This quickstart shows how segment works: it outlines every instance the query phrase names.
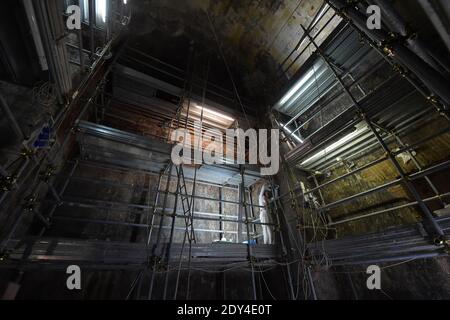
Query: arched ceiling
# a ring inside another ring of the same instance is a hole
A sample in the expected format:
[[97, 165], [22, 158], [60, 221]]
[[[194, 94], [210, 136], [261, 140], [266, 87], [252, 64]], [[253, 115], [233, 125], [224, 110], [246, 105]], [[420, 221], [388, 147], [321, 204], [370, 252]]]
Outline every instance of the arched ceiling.
[[[245, 87], [240, 89], [250, 95], [255, 96], [267, 94], [271, 95], [283, 80], [292, 76], [309, 56], [309, 49], [285, 72], [280, 72], [280, 65], [284, 63], [285, 69], [292, 63], [298, 54], [295, 52], [290, 59], [286, 60], [297, 45], [303, 34], [301, 25], [308, 27], [324, 4], [322, 0], [190, 0], [134, 0], [133, 31], [136, 35], [163, 34], [164, 38], [157, 39], [159, 46], [175, 46], [176, 42], [187, 42], [186, 39], [191, 39], [208, 48], [217, 50], [217, 43], [215, 39], [214, 30], [222, 46], [227, 60], [239, 83]], [[340, 21], [336, 17], [316, 41], [320, 43], [328, 36]], [[323, 23], [318, 24], [315, 31], [319, 30], [332, 15], [331, 9], [323, 18]], [[178, 50], [172, 54], [183, 54]], [[188, 56], [186, 47], [184, 55]], [[166, 55], [166, 60], [171, 59]]]

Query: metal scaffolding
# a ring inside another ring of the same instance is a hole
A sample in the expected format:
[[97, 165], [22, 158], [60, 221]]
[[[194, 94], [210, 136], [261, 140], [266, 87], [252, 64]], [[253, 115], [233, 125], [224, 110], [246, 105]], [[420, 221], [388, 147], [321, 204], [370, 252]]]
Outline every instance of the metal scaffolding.
[[[148, 299], [180, 299], [179, 288], [183, 283], [187, 300], [193, 287], [191, 281], [191, 272], [214, 272], [241, 271], [250, 273], [253, 299], [263, 298], [257, 291], [257, 283], [266, 271], [287, 263], [279, 254], [277, 245], [258, 245], [259, 227], [265, 224], [275, 229], [275, 223], [261, 223], [256, 212], [261, 207], [252, 201], [252, 186], [261, 179], [252, 166], [223, 165], [179, 166], [172, 163], [170, 155], [171, 147], [164, 137], [141, 136], [115, 128], [97, 114], [115, 103], [114, 94], [105, 93], [106, 83], [113, 66], [127, 49], [125, 42], [109, 66], [97, 65], [89, 82], [84, 82], [76, 101], [66, 108], [71, 111], [60, 117], [56, 126], [62, 134], [58, 135], [57, 141], [45, 155], [62, 169], [50, 168], [42, 173], [42, 163], [32, 175], [30, 194], [14, 214], [17, 218], [6, 238], [2, 239], [2, 268], [16, 267], [26, 270], [42, 266], [60, 268], [70, 261], [88, 269], [100, 270], [104, 269], [134, 270], [138, 273], [131, 285], [127, 298]], [[190, 126], [189, 110], [194, 74], [188, 70], [184, 90], [168, 131]], [[120, 232], [130, 235], [131, 242], [92, 240], [89, 235], [78, 234], [79, 239], [71, 239], [73, 234], [91, 228], [95, 229], [95, 237], [103, 237], [108, 230], [129, 230]], [[139, 200], [100, 199], [101, 190], [132, 191], [141, 195]], [[112, 181], [98, 176], [99, 171], [107, 176], [115, 174], [131, 174], [144, 180], [139, 182]], [[205, 212], [195, 209], [198, 201], [218, 205], [218, 211]], [[205, 186], [219, 190], [219, 197], [206, 196], [198, 193], [197, 189]], [[198, 236], [205, 234], [218, 239], [217, 243], [198, 243]], [[26, 226], [39, 224], [38, 234], [29, 234]], [[208, 81], [205, 75], [202, 104], [205, 104]], [[24, 163], [44, 161], [30, 154]], [[82, 194], [89, 186], [95, 186], [96, 194]], [[234, 214], [226, 212], [224, 206], [235, 206]], [[215, 222], [211, 227], [202, 227], [206, 222]], [[225, 197], [225, 192], [236, 195], [231, 199]], [[225, 243], [219, 240], [225, 237], [233, 239]], [[200, 131], [203, 125], [203, 110], [200, 119]], [[44, 181], [49, 189], [43, 188]], [[26, 215], [29, 211], [35, 216]], [[49, 251], [49, 245], [55, 249]]]
[[[2, 190], [0, 205], [15, 206], [6, 220], [0, 245], [0, 268], [34, 269], [44, 266], [59, 269], [72, 262], [92, 270], [129, 270], [136, 273], [126, 299], [167, 299], [190, 298], [194, 289], [192, 272], [213, 272], [223, 274], [229, 271], [248, 271], [252, 300], [264, 299], [263, 282], [270, 293], [264, 274], [276, 267], [285, 278], [286, 296], [292, 299], [319, 299], [312, 275], [316, 266], [342, 266], [445, 256], [449, 253], [450, 218], [437, 216], [430, 207], [431, 202], [448, 209], [450, 190], [440, 190], [432, 175], [450, 168], [449, 158], [428, 166], [422, 165], [414, 153], [417, 148], [449, 133], [448, 94], [437, 65], [423, 62], [424, 46], [411, 38], [405, 43], [386, 40], [386, 32], [368, 32], [361, 27], [361, 12], [339, 0], [326, 1], [307, 28], [302, 26], [303, 34], [296, 47], [280, 66], [284, 77], [300, 59], [305, 59], [293, 88], [272, 109], [273, 126], [280, 129], [289, 151], [281, 155], [282, 176], [268, 178], [273, 197], [268, 207], [273, 221], [265, 224], [258, 219], [259, 205], [253, 202], [255, 185], [263, 180], [254, 167], [249, 165], [173, 164], [171, 133], [178, 129], [200, 133], [223, 128], [204, 118], [205, 105], [225, 110], [238, 106], [240, 118], [248, 122], [251, 109], [240, 96], [209, 14], [208, 19], [233, 87], [233, 92], [209, 82], [210, 61], [205, 65], [191, 46], [186, 70], [181, 70], [130, 46], [118, 36], [107, 40], [100, 52], [96, 52], [96, 32], [110, 33], [110, 25], [104, 30], [96, 28], [94, 0], [89, 5], [89, 50], [83, 48], [83, 31], [77, 32], [78, 45], [66, 43], [68, 47], [79, 50], [81, 69], [90, 63], [83, 56], [90, 55], [91, 69], [73, 95], [55, 117], [53, 128], [56, 142], [47, 150], [21, 149], [16, 160], [0, 168]], [[412, 225], [395, 226], [381, 232], [340, 238], [336, 230], [340, 226], [389, 213], [397, 213], [406, 208], [417, 208], [422, 220]], [[368, 190], [327, 202], [326, 189], [387, 162], [396, 177]], [[362, 210], [335, 217], [333, 211], [371, 195], [377, 194], [399, 185], [408, 197], [407, 201], [374, 211], [366, 204]], [[409, 144], [404, 140], [415, 128], [445, 118], [447, 125]], [[61, 100], [70, 83], [61, 69], [67, 64], [51, 61], [50, 68]], [[369, 162], [348, 167], [346, 172], [328, 179], [324, 174], [346, 163], [379, 151]], [[141, 90], [168, 92], [178, 103], [138, 95], [131, 88], [136, 82]], [[0, 102], [20, 142], [26, 138], [4, 98], [0, 95]], [[261, 226], [270, 226], [276, 235], [275, 244], [263, 245], [259, 242]], [[343, 17], [339, 27], [321, 45], [317, 42], [324, 31]], [[136, 63], [170, 79], [166, 82], [132, 68]], [[417, 181], [424, 181], [433, 194], [424, 198], [417, 189]], [[406, 170], [398, 159], [406, 153], [417, 171]], [[430, 107], [402, 105], [417, 97], [424, 99]], [[399, 33], [405, 33], [404, 23], [397, 19], [393, 24]], [[195, 102], [202, 112], [194, 117], [191, 112]], [[193, 151], [202, 151], [204, 146], [194, 141]], [[206, 195], [201, 189], [217, 191], [216, 196]], [[199, 200], [217, 209], [202, 209]], [[113, 59], [106, 59], [112, 48], [117, 48]], [[203, 69], [201, 77], [194, 72], [199, 63]], [[50, 44], [50, 26], [43, 24], [47, 31]], [[284, 184], [280, 195], [276, 183]], [[395, 19], [392, 8], [384, 7]], [[106, 84], [113, 78], [110, 92]], [[107, 200], [101, 197], [102, 192], [109, 194]], [[94, 185], [96, 192], [87, 192]]]
[[[299, 241], [306, 241], [306, 264], [331, 265], [378, 263], [416, 258], [434, 257], [448, 254], [448, 243], [449, 230], [446, 224], [447, 217], [439, 218], [430, 210], [429, 203], [434, 202], [446, 208], [450, 192], [439, 190], [433, 182], [431, 176], [450, 167], [447, 159], [426, 168], [418, 162], [413, 151], [432, 140], [447, 134], [450, 128], [446, 126], [427, 136], [423, 137], [411, 144], [405, 144], [403, 140], [419, 125], [441, 118], [448, 120], [445, 104], [446, 96], [441, 94], [441, 100], [432, 98], [425, 88], [437, 94], [444, 93], [433, 79], [434, 71], [419, 70], [404, 60], [396, 61], [396, 53], [405, 53], [400, 47], [390, 43], [394, 51], [387, 51], [375, 42], [359, 20], [355, 22], [357, 12], [352, 6], [340, 4], [338, 0], [327, 1], [336, 13], [345, 19], [331, 40], [320, 47], [315, 40], [320, 33], [311, 36], [311, 28], [303, 28], [303, 42], [310, 41], [307, 47], [314, 46], [315, 52], [310, 59], [314, 62], [309, 80], [298, 80], [303, 86], [299, 93], [291, 91], [273, 109], [289, 116], [274, 114], [274, 125], [284, 131], [284, 139], [291, 147], [283, 160], [285, 168], [296, 167], [308, 173], [301, 184], [293, 172], [288, 173], [292, 178], [288, 192], [279, 196], [280, 201], [290, 200], [300, 219], [299, 228], [305, 229], [304, 221], [315, 216], [326, 215], [313, 230], [332, 230], [337, 226], [410, 207], [417, 207], [422, 216], [422, 222], [410, 227], [399, 227], [398, 232], [389, 230], [390, 238], [385, 237], [387, 233], [377, 233], [352, 238], [332, 239], [332, 234], [325, 232], [320, 239], [313, 239], [309, 236], [300, 237]], [[389, 162], [397, 175], [396, 179], [348, 197], [325, 203], [324, 190], [379, 165]], [[401, 186], [414, 200], [374, 212], [368, 208], [338, 219], [330, 217], [330, 212], [365, 197], [387, 190], [394, 186]], [[344, 173], [330, 179], [323, 179], [323, 174], [341, 165], [381, 149], [383, 155], [358, 166], [354, 165]], [[396, 74], [390, 75], [382, 82], [367, 90], [361, 83], [386, 66], [395, 66]], [[406, 110], [400, 106], [401, 102], [417, 94], [424, 96], [433, 109], [424, 109], [417, 106]], [[323, 114], [338, 99], [346, 108], [328, 121], [322, 121]], [[414, 182], [425, 181], [435, 195], [425, 198], [418, 193]], [[398, 157], [407, 153], [418, 172], [407, 172], [401, 164]], [[366, 58], [373, 52], [372, 56], [381, 55], [381, 59], [374, 63]], [[366, 69], [364, 73], [359, 72], [357, 77], [352, 76], [353, 70]], [[362, 241], [370, 238], [371, 244], [362, 246]], [[315, 122], [321, 122], [318, 126], [308, 129]], [[313, 204], [310, 197], [321, 200]], [[403, 238], [403, 229], [410, 233]], [[308, 208], [297, 202], [308, 203]], [[363, 67], [371, 62], [372, 68]], [[289, 129], [288, 125], [295, 125], [295, 129]], [[430, 77], [422, 78], [423, 72]], [[364, 129], [354, 130], [354, 126]], [[338, 146], [333, 149], [328, 147], [333, 145]]]

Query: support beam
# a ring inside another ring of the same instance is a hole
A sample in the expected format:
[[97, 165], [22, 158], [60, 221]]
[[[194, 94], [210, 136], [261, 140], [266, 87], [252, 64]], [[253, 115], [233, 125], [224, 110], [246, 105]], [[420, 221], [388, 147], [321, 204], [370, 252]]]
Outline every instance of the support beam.
[[[242, 201], [241, 210], [243, 210], [245, 217], [245, 221], [247, 237], [247, 251], [249, 263], [251, 270], [251, 274], [253, 294], [253, 300], [257, 300], [256, 281], [254, 267], [254, 257], [252, 253], [252, 247], [250, 234], [249, 221], [249, 217], [247, 208], [245, 186], [245, 177], [244, 173], [245, 171], [244, 166], [240, 165], [241, 176], [240, 199]], [[240, 232], [238, 228], [238, 239], [239, 239]], [[242, 224], [237, 225], [241, 226]]]
[[[309, 38], [315, 47], [317, 52], [327, 64], [351, 100], [353, 104], [358, 110], [362, 118], [366, 123], [382, 148], [387, 155], [392, 164], [400, 176], [406, 188], [413, 197], [417, 201], [423, 215], [425, 226], [432, 237], [434, 238], [433, 243], [444, 241], [444, 234], [442, 230], [435, 220], [430, 210], [422, 200], [419, 194], [398, 162], [395, 156], [391, 152], [372, 122], [344, 83], [333, 65], [314, 41], [308, 32]], [[306, 33], [307, 31], [302, 27]]]
[[446, 85], [447, 83], [445, 78], [409, 49], [404, 46], [400, 41], [392, 41], [388, 34], [382, 30], [369, 30], [366, 25], [367, 18], [352, 6], [341, 0], [326, 0], [337, 12], [342, 12], [355, 26], [360, 31], [364, 33], [374, 41], [394, 59], [413, 72], [436, 96], [440, 97], [445, 104], [450, 105], [450, 93]]
[[89, 14], [89, 18], [90, 44], [90, 55], [91, 63], [94, 62], [95, 58], [95, 16], [96, 18], [95, 11], [95, 5], [94, 0], [88, 0]]

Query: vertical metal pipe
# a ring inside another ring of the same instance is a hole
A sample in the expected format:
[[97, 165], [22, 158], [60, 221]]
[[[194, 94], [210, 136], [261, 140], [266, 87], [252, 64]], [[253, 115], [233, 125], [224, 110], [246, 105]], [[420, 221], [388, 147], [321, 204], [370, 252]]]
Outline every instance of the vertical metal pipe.
[[[423, 170], [422, 166], [421, 166], [416, 158], [410, 149], [408, 149], [407, 152], [410, 156], [412, 161], [418, 170], [421, 171]], [[424, 178], [428, 184], [435, 194], [436, 196], [440, 196], [440, 193], [436, 186], [432, 183], [431, 179], [427, 176], [424, 176]], [[406, 146], [398, 136], [399, 135], [394, 135], [395, 139], [396, 139], [400, 146], [400, 147], [405, 148]], [[444, 198], [439, 197], [439, 202], [440, 200], [441, 205], [445, 206], [448, 204], [442, 199]]]
[[[255, 212], [253, 205], [252, 188], [253, 187], [250, 187], [248, 193], [249, 191], [249, 195], [250, 207], [252, 222], [256, 217], [254, 210]], [[257, 234], [257, 229], [256, 224], [253, 224], [253, 232], [255, 236]], [[255, 241], [258, 242], [257, 238], [255, 237]]]
[[315, 174], [311, 177], [313, 177], [313, 180], [315, 184], [315, 189], [316, 187], [319, 194], [321, 200], [321, 204], [324, 205], [325, 205], [325, 201], [322, 193], [320, 188], [318, 187], [320, 186], [317, 179], [317, 178]]
[[426, 205], [421, 198], [419, 194], [413, 185], [410, 181], [398, 162], [395, 156], [394, 157], [386, 144], [383, 140], [381, 136], [373, 125], [373, 124], [367, 116], [365, 116], [365, 120], [381, 146], [388, 155], [391, 162], [404, 182], [404, 183], [408, 190], [418, 203], [421, 210], [423, 214], [424, 219], [426, 223], [425, 227], [428, 227], [428, 232], [432, 234], [429, 235], [436, 237], [443, 237], [444, 233], [441, 228], [435, 220], [432, 214], [429, 209]]
[[[190, 282], [191, 270], [189, 266], [188, 269], [187, 281], [186, 290], [186, 300], [189, 300], [190, 298]], [[188, 263], [190, 267], [190, 263], [192, 254], [192, 247], [190, 244], [188, 254], [189, 259]]]
[[[189, 300], [190, 290], [191, 265], [192, 242], [195, 241], [194, 222], [195, 204], [196, 190], [197, 176], [198, 168], [195, 166], [193, 183], [192, 190], [192, 195], [190, 207], [191, 223], [190, 230], [185, 230], [191, 234], [184, 235], [189, 237], [188, 265], [187, 283], [186, 290], [186, 300]], [[206, 97], [208, 82], [210, 74], [210, 70], [211, 56], [209, 56], [207, 65], [206, 72], [202, 94], [202, 107], [200, 119], [200, 126], [199, 137], [197, 145], [197, 149], [202, 149], [201, 141], [203, 122], [204, 112], [204, 108]], [[194, 71], [192, 69], [191, 76], [191, 83], [186, 82], [185, 85], [190, 85], [189, 92], [189, 100], [188, 109], [186, 113], [186, 125], [188, 120], [189, 114], [189, 108], [191, 96], [192, 89], [193, 87], [192, 83], [194, 75]], [[183, 183], [185, 183], [185, 178], [183, 174]], [[194, 52], [191, 52], [191, 54], [195, 57]], [[195, 59], [194, 58], [193, 62], [195, 66]], [[184, 241], [183, 243], [183, 250], [184, 248]], [[188, 228], [188, 225], [185, 226]], [[194, 146], [195, 149], [195, 143]]]
[[193, 183], [192, 195], [190, 209], [191, 210], [190, 214], [192, 215], [191, 228], [188, 232], [190, 232], [189, 240], [188, 259], [188, 267], [187, 265], [188, 272], [187, 276], [186, 295], [186, 300], [188, 300], [190, 296], [191, 270], [192, 245], [192, 241], [195, 241], [194, 224], [195, 202], [196, 193], [197, 173], [197, 168], [195, 168]]
[[35, 11], [31, 0], [22, 0], [27, 16], [31, 32], [33, 37], [33, 41], [35, 45], [37, 55], [38, 55], [40, 65], [42, 70], [48, 70], [48, 66], [47, 61], [44, 50], [41, 36], [39, 32], [39, 28], [37, 24]]
[[58, 103], [62, 104], [63, 102], [62, 94], [63, 88], [63, 81], [57, 67], [54, 49], [54, 40], [51, 36], [51, 32], [48, 21], [49, 19], [46, 13], [46, 6], [44, 1], [38, 1], [34, 0], [33, 5], [35, 10], [36, 18], [38, 23], [42, 38], [47, 60], [48, 67], [50, 72], [50, 76], [54, 86], [57, 92]]
[[[157, 250], [160, 243], [161, 233], [163, 229], [164, 218], [165, 216], [164, 214], [167, 203], [167, 201], [169, 193], [170, 183], [172, 175], [173, 164], [171, 162], [169, 165], [168, 174], [164, 196], [162, 209], [162, 213], [163, 213], [160, 218], [159, 228], [158, 229], [157, 238], [152, 250], [152, 257], [154, 258], [152, 274], [150, 284], [148, 296], [148, 299], [151, 300], [154, 285], [155, 277], [155, 271], [157, 263], [156, 256], [156, 250]], [[149, 263], [151, 262], [150, 260]]]
[[[189, 243], [189, 248], [187, 286], [187, 295], [189, 294], [190, 278], [191, 252], [192, 246], [192, 242], [195, 241], [194, 223], [195, 203], [196, 190], [197, 174], [197, 168], [195, 168], [194, 173], [194, 177], [193, 181], [191, 201], [187, 200], [188, 202], [188, 208], [187, 212], [182, 200], [183, 215], [185, 216], [185, 231], [182, 246], [180, 253], [179, 263], [177, 276], [175, 288], [174, 299], [177, 297], [179, 281], [181, 272], [182, 260], [182, 256], [185, 248], [186, 240], [187, 238]], [[180, 173], [182, 176], [182, 182], [184, 186], [180, 188], [180, 195], [182, 195], [182, 190], [184, 189], [186, 193], [184, 196], [187, 196], [187, 189], [185, 183], [184, 171], [183, 173], [182, 168], [180, 166]], [[190, 216], [186, 217], [186, 212]]]
[[107, 42], [110, 40], [111, 36], [111, 24], [112, 20], [111, 17], [113, 16], [113, 12], [115, 12], [115, 11], [112, 5], [111, 1], [107, 1], [106, 4], [106, 38], [105, 42]]
[[170, 236], [168, 244], [166, 251], [166, 261], [165, 263], [167, 267], [167, 271], [165, 277], [164, 287], [163, 294], [163, 300], [166, 300], [168, 286], [169, 276], [170, 275], [169, 268], [171, 249], [172, 244], [173, 240], [175, 227], [176, 217], [176, 213], [178, 204], [178, 200], [179, 196], [178, 192], [180, 189], [180, 180], [181, 176], [180, 169], [175, 171], [177, 171], [177, 187], [176, 185], [177, 194], [175, 195], [174, 208], [172, 214], [172, 220], [170, 232]]
[[[252, 251], [250, 239], [249, 219], [246, 201], [245, 200], [245, 183], [244, 166], [240, 165], [241, 184], [240, 191], [240, 200], [242, 201], [240, 205], [243, 209], [245, 214], [245, 219], [247, 238], [247, 250], [248, 258], [251, 269], [252, 286], [253, 292], [253, 300], [257, 300], [256, 282], [254, 269]], [[242, 219], [239, 219], [240, 223], [237, 225], [242, 225]]]
[[[78, 41], [78, 45], [80, 60], [80, 68], [83, 73], [85, 66], [83, 47], [82, 30], [82, 26], [77, 32]], [[78, 5], [81, 9], [81, 0], [78, 0]]]
[[151, 214], [151, 222], [149, 223], [149, 227], [147, 239], [147, 245], [149, 245], [151, 241], [151, 238], [154, 226], [154, 222], [157, 208], [158, 200], [159, 202], [161, 184], [163, 173], [164, 172], [161, 172], [158, 177], [157, 189], [156, 192], [153, 204], [153, 206]]
[[89, 20], [90, 40], [90, 57], [92, 63], [95, 59], [95, 9], [94, 0], [89, 0]]
[[[243, 212], [242, 201], [243, 203], [242, 194], [242, 187], [241, 183], [238, 187], [238, 221], [242, 221], [243, 219]], [[243, 242], [242, 233], [242, 223], [238, 223], [237, 228], [237, 243], [241, 243]]]
[[180, 280], [182, 263], [182, 258], [186, 241], [188, 234], [189, 230], [188, 229], [188, 225], [186, 225], [186, 228], [183, 239], [182, 248], [180, 252], [179, 262], [176, 280], [175, 286], [173, 299], [176, 300], [177, 300], [179, 284]]
[[[283, 235], [281, 229], [281, 220], [279, 214], [279, 209], [278, 204], [276, 199], [273, 203], [275, 211], [275, 215], [277, 232], [280, 243], [283, 256], [287, 257], [288, 254]], [[287, 263], [286, 266], [286, 270], [288, 277], [288, 286], [290, 295], [292, 300], [296, 300], [296, 294], [295, 296], [294, 290], [291, 271], [289, 263]], [[273, 197], [274, 195], [275, 197], [275, 190], [274, 185], [272, 177], [270, 180], [270, 184]], [[301, 257], [302, 261], [298, 261], [303, 264], [303, 259], [302, 252], [300, 252]], [[289, 227], [288, 224], [287, 227]]]
[[220, 229], [219, 237], [220, 241], [222, 239], [224, 235], [222, 231], [223, 229], [222, 214], [223, 216], [223, 205], [222, 201], [223, 197], [223, 188], [221, 187], [219, 187], [219, 201], [220, 199], [219, 206], [219, 231]]
[[[313, 180], [315, 184], [315, 189], [316, 187], [319, 194], [321, 202], [321, 206], [325, 206], [326, 203], [325, 202], [323, 194], [321, 188], [319, 188], [319, 184], [316, 176], [314, 173], [313, 178]], [[328, 222], [328, 223], [332, 223], [332, 219], [329, 213], [323, 212], [323, 215], [325, 215]]]
[[308, 266], [307, 268], [307, 272], [310, 284], [311, 284], [311, 289], [313, 297], [314, 300], [318, 300], [318, 298], [316, 292], [314, 283], [311, 272], [311, 266]]

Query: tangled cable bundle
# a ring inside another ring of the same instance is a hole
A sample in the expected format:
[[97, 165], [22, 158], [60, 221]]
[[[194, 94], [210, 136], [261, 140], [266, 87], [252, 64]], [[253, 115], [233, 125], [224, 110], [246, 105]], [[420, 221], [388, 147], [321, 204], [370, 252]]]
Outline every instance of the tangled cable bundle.
[[49, 114], [53, 113], [52, 112], [52, 108], [56, 103], [56, 97], [54, 87], [54, 85], [49, 82], [45, 82], [39, 84], [33, 88], [33, 100], [43, 107], [45, 112]]

